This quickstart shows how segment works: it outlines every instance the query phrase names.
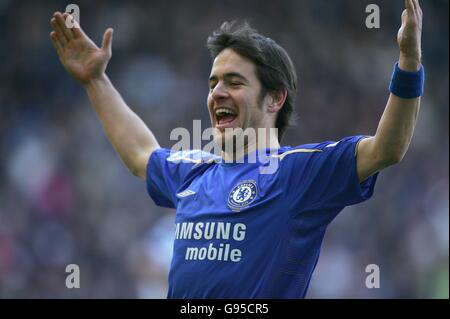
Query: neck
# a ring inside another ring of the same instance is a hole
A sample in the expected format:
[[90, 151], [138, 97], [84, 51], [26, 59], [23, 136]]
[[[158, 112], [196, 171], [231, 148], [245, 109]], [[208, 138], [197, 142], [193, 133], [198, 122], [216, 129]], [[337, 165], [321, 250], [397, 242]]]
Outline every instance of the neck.
[[234, 147], [233, 150], [222, 150], [221, 154], [223, 159], [227, 162], [233, 162], [238, 160], [246, 155], [255, 151], [269, 149], [276, 149], [280, 148], [277, 134], [274, 128], [266, 130], [266, 134], [257, 134], [257, 137], [253, 139], [249, 139], [248, 143], [244, 144], [243, 148]]

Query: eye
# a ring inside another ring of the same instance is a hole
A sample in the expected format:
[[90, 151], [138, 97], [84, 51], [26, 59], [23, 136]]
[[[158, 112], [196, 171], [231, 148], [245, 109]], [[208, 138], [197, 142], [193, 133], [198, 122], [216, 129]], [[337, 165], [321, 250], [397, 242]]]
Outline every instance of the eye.
[[234, 82], [230, 82], [230, 85], [233, 86], [239, 86], [243, 84], [240, 82], [232, 81]]

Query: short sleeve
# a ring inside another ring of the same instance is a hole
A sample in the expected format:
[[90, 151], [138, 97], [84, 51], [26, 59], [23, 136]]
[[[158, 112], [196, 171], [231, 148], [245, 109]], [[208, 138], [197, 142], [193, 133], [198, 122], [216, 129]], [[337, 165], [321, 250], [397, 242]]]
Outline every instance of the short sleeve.
[[320, 210], [333, 212], [347, 206], [357, 204], [370, 198], [373, 194], [374, 188], [378, 174], [373, 175], [366, 180], [360, 183], [357, 175], [356, 160], [356, 147], [359, 142], [365, 136], [354, 136], [345, 138], [337, 142], [325, 142], [320, 144], [310, 145], [306, 148], [307, 152], [298, 152], [286, 157], [286, 162], [282, 164], [283, 171], [286, 177], [284, 185], [288, 192], [289, 196], [288, 200], [291, 204], [291, 208], [295, 212], [303, 210]]
[[188, 151], [172, 152], [168, 149], [161, 148], [152, 152], [147, 165], [146, 176], [147, 191], [157, 205], [170, 208], [176, 208], [177, 199], [176, 195], [178, 191], [184, 183], [188, 182], [190, 177], [200, 173], [205, 169], [205, 163], [210, 163], [213, 155], [211, 154], [199, 151]]

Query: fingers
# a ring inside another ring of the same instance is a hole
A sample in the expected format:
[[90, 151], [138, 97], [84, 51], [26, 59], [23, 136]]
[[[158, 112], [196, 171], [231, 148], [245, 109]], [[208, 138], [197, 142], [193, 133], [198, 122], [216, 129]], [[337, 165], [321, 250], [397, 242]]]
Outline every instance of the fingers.
[[[58, 25], [63, 32], [67, 39], [76, 38], [80, 38], [78, 37], [86, 36], [85, 35], [79, 24], [77, 20], [73, 18], [70, 14], [66, 13], [62, 15], [62, 19], [57, 20], [59, 21]], [[72, 27], [68, 28], [66, 24], [66, 22], [69, 17]], [[56, 16], [60, 16], [61, 14], [57, 11], [54, 15], [56, 20]]]
[[[63, 20], [64, 24], [63, 25], [63, 29], [70, 40], [72, 38], [77, 38], [83, 36], [83, 32], [77, 20], [72, 16], [68, 13], [67, 12], [63, 14]], [[69, 27], [68, 25], [67, 25], [66, 21], [70, 21]]]
[[62, 14], [58, 12], [55, 16], [57, 23], [59, 27], [63, 33], [67, 40], [71, 40], [74, 36], [73, 35], [72, 28], [68, 28], [68, 27], [66, 24], [66, 19], [68, 18], [69, 14], [67, 13]]
[[419, 3], [419, 0], [415, 0], [413, 1], [415, 9], [415, 10], [419, 16], [420, 17], [422, 17], [423, 13]]
[[55, 33], [55, 35], [59, 41], [62, 46], [66, 45], [68, 41], [68, 40], [64, 34], [63, 30], [60, 27], [55, 16], [51, 19], [50, 23]]
[[405, 0], [405, 5], [408, 15], [412, 16], [410, 17], [415, 16], [421, 18], [423, 13], [421, 8], [418, 0]]
[[415, 9], [414, 10], [413, 0], [405, 0], [405, 6], [408, 13], [409, 14], [413, 14]]
[[63, 47], [59, 40], [56, 32], [54, 31], [53, 30], [50, 34], [50, 36], [52, 43], [56, 50], [58, 54], [59, 55], [61, 56], [63, 52]]
[[402, 23], [408, 23], [406, 22], [414, 23], [420, 25], [422, 24], [422, 16], [423, 14], [419, 4], [419, 0], [405, 0], [405, 4], [406, 8], [403, 12], [402, 15]]
[[84, 33], [81, 28], [77, 21], [74, 18], [73, 21], [73, 25], [74, 25], [72, 29], [71, 30], [73, 34], [74, 38], [78, 38], [84, 36]]
[[[76, 37], [79, 33], [73, 31], [77, 28], [68, 28], [66, 24], [66, 19], [68, 19], [69, 15], [68, 13], [61, 14], [60, 12], [55, 12], [52, 19], [51, 20], [51, 24], [60, 42], [63, 46], [67, 44], [70, 40]], [[76, 22], [75, 20], [74, 22], [74, 26], [77, 26]]]
[[101, 49], [107, 52], [111, 53], [112, 41], [113, 34], [113, 30], [112, 28], [108, 28], [105, 32], [103, 36], [102, 45]]

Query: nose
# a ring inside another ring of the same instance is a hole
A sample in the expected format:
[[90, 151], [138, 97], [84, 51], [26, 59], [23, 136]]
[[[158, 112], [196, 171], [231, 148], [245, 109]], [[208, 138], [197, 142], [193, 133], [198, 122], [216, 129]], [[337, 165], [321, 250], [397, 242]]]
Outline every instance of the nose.
[[218, 82], [213, 89], [211, 94], [212, 98], [216, 101], [219, 101], [228, 98], [229, 94], [226, 88], [223, 84], [222, 82]]

